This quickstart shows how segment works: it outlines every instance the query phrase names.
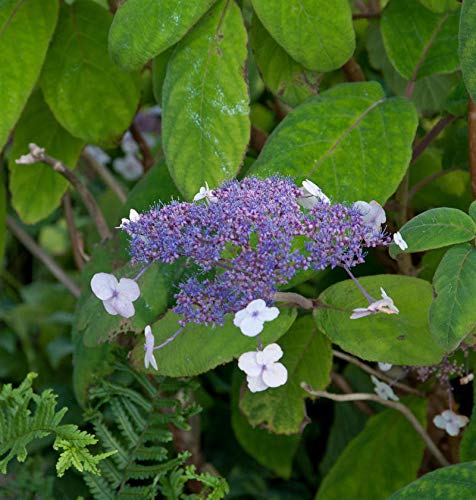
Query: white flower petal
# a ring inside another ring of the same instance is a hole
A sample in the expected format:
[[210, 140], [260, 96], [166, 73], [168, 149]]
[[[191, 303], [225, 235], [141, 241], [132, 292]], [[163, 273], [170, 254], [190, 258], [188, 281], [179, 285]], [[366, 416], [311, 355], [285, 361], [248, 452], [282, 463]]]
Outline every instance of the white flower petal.
[[92, 291], [98, 298], [102, 300], [106, 300], [112, 297], [115, 290], [117, 289], [118, 283], [117, 279], [111, 274], [100, 272], [102, 273], [96, 273], [92, 278], [90, 283]]
[[453, 411], [449, 410], [444, 410], [441, 414], [441, 415], [446, 422], [450, 422], [454, 420], [456, 416], [456, 415]]
[[103, 300], [103, 305], [106, 311], [111, 315], [117, 315], [119, 314], [114, 305], [115, 298], [109, 298], [111, 299]]
[[393, 236], [394, 243], [402, 250], [405, 251], [408, 247], [408, 245], [401, 235], [400, 232], [396, 232]]
[[134, 280], [126, 278], [121, 278], [117, 287], [118, 293], [123, 297], [132, 302], [138, 299], [140, 295], [140, 289], [138, 285]]
[[239, 357], [238, 362], [238, 367], [248, 375], [252, 377], [256, 377], [260, 375], [262, 370], [262, 366], [257, 363], [257, 353], [253, 351], [244, 353]]
[[131, 154], [137, 152], [139, 149], [138, 145], [129, 130], [123, 136], [121, 140], [121, 147], [124, 152], [127, 153]]
[[149, 366], [149, 362], [155, 370], [158, 370], [158, 367], [153, 351], [145, 354], [144, 362], [145, 364], [146, 370]]
[[131, 318], [135, 313], [135, 309], [133, 303], [129, 300], [121, 295], [111, 299], [112, 306], [118, 314], [125, 318]]
[[259, 314], [259, 319], [262, 321], [271, 321], [275, 319], [279, 316], [280, 310], [276, 307], [266, 307], [266, 308], [262, 310]]
[[134, 209], [130, 209], [129, 216], [130, 221], [133, 222], [137, 222], [140, 218], [140, 214]]
[[460, 428], [466, 426], [469, 421], [469, 418], [465, 416], [461, 415], [456, 415], [457, 423]]
[[385, 372], [390, 370], [391, 369], [393, 365], [388, 363], [386, 363], [378, 362], [378, 366], [380, 370]]
[[369, 204], [371, 208], [372, 215], [373, 221], [375, 226], [379, 228], [380, 226], [386, 222], [386, 215], [385, 211], [381, 205], [377, 202], [375, 200], [371, 200]]
[[150, 352], [153, 351], [155, 339], [150, 326], [146, 325], [144, 333], [145, 333], [145, 343], [146, 351]]
[[446, 432], [451, 436], [457, 436], [459, 433], [460, 428], [456, 422], [451, 422], [446, 424]]
[[357, 319], [371, 315], [374, 312], [372, 311], [371, 311], [367, 308], [358, 308], [354, 309], [350, 317], [350, 319]]
[[194, 196], [193, 201], [198, 201], [205, 198], [206, 196], [206, 188], [204, 187], [200, 187], [200, 189], [198, 193]]
[[265, 390], [269, 387], [264, 382], [261, 376], [254, 377], [252, 376], [247, 376], [247, 381], [249, 390], [254, 393], [256, 392], [260, 392]]
[[259, 362], [265, 365], [268, 365], [279, 360], [283, 356], [283, 352], [281, 348], [278, 344], [274, 343], [265, 347], [261, 353], [261, 357], [259, 358]]
[[307, 179], [302, 182], [302, 185], [305, 191], [306, 191], [310, 194], [323, 202], [323, 203], [330, 204], [330, 200], [316, 184], [311, 181]]
[[250, 316], [246, 310], [247, 309], [242, 309], [244, 310], [241, 310], [236, 313], [235, 314], [233, 322], [235, 326], [240, 327], [242, 321]]
[[433, 422], [436, 427], [445, 430], [446, 428], [447, 422], [441, 415], [437, 415], [433, 418]]
[[267, 366], [263, 372], [262, 376], [263, 380], [268, 386], [273, 388], [278, 387], [285, 384], [288, 377], [288, 373], [286, 367], [281, 363], [273, 363]]
[[263, 329], [263, 322], [251, 317], [249, 317], [244, 319], [241, 323], [239, 327], [242, 333], [246, 336], [253, 337], [259, 334]]
[[260, 299], [256, 299], [252, 301], [246, 306], [246, 310], [250, 315], [255, 312], [259, 312], [263, 311], [266, 307], [266, 304], [264, 300]]

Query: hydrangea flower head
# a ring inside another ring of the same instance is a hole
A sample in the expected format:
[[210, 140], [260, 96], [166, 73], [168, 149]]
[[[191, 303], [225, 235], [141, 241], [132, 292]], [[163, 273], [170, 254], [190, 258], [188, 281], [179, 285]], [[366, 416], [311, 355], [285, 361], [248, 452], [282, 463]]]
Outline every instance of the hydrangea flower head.
[[433, 422], [435, 426], [446, 431], [450, 436], [458, 436], [460, 429], [464, 427], [469, 421], [468, 417], [457, 414], [450, 410], [444, 410], [441, 414], [437, 415], [433, 418]]
[[96, 274], [92, 277], [90, 285], [93, 292], [103, 303], [105, 310], [112, 315], [119, 315], [125, 318], [131, 318], [135, 313], [133, 302], [139, 298], [140, 294], [140, 288], [134, 280], [126, 278], [122, 278], [118, 281], [113, 275], [101, 272]]

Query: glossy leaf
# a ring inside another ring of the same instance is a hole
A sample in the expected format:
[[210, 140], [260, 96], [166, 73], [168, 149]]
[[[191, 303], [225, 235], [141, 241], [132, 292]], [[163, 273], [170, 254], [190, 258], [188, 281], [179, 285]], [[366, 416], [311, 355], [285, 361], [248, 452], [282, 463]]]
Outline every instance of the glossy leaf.
[[476, 462], [468, 462], [447, 467], [441, 468], [427, 474], [391, 495], [388, 500], [420, 500], [426, 498], [434, 500], [473, 500], [476, 496]]
[[191, 199], [207, 181], [211, 188], [215, 187], [236, 174], [243, 159], [249, 139], [250, 130], [248, 89], [244, 78], [247, 53], [247, 36], [240, 10], [235, 3], [222, 0], [208, 12], [192, 31], [179, 43], [169, 63], [163, 89], [163, 145], [169, 169], [177, 187], [186, 198]]
[[326, 72], [341, 67], [352, 55], [355, 48], [355, 36], [352, 24], [352, 15], [348, 0], [335, 0], [331, 3], [325, 0], [252, 0], [253, 8], [263, 24], [273, 37], [295, 60], [311, 70]]
[[283, 386], [258, 393], [252, 393], [248, 390], [244, 391], [240, 403], [240, 408], [247, 417], [250, 424], [254, 427], [258, 426], [278, 434], [288, 434], [299, 433], [308, 422], [304, 401], [307, 395], [300, 385], [304, 380], [317, 390], [322, 390], [329, 384], [332, 359], [332, 351], [330, 341], [317, 330], [311, 316], [306, 316], [296, 321], [279, 343], [284, 353], [283, 357], [280, 361], [285, 365], [288, 371], [288, 382]]
[[251, 38], [251, 43], [255, 58], [257, 64], [267, 87], [283, 101], [293, 107], [297, 106], [309, 97], [317, 94], [319, 90], [320, 77], [319, 73], [308, 70], [289, 56], [285, 51], [271, 36], [260, 22], [258, 17], [254, 15], [252, 23]]
[[[256, 348], [256, 339], [244, 336], [237, 327], [233, 325], [231, 317], [222, 327], [215, 327], [193, 324], [187, 325], [177, 338], [162, 348], [154, 352], [159, 369], [157, 373], [150, 367], [150, 373], [156, 373], [173, 377], [194, 376], [210, 370], [223, 363], [229, 362], [243, 353]], [[263, 343], [268, 344], [276, 341], [290, 328], [296, 316], [296, 310], [288, 308], [282, 308], [278, 318], [271, 322], [266, 323], [263, 332], [260, 336]], [[178, 318], [176, 314], [170, 312], [151, 326], [155, 337], [155, 346], [159, 345], [171, 337], [179, 329]], [[144, 343], [142, 335], [132, 353], [132, 362], [137, 369], [144, 370]]]
[[60, 203], [62, 197], [68, 186], [68, 182], [50, 167], [40, 163], [29, 165], [17, 165], [14, 161], [21, 156], [28, 153], [28, 144], [33, 142], [44, 147], [48, 154], [62, 161], [71, 168], [75, 167], [81, 151], [84, 146], [84, 142], [70, 135], [56, 120], [46, 104], [39, 90], [31, 96], [19, 122], [16, 128], [13, 144], [9, 160], [10, 175], [9, 182], [12, 195], [12, 204], [22, 220], [26, 223], [31, 224], [35, 223], [49, 215]]
[[436, 342], [447, 351], [451, 351], [457, 347], [463, 339], [476, 328], [476, 309], [475, 305], [476, 289], [476, 249], [468, 244], [452, 247], [444, 256], [438, 267], [433, 280], [433, 285], [435, 293], [435, 298], [430, 309], [430, 330]]
[[461, 62], [461, 67], [465, 84], [468, 91], [474, 101], [476, 101], [476, 40], [474, 34], [474, 29], [476, 21], [476, 0], [465, 0], [462, 7], [461, 13], [459, 35], [459, 58]]
[[[405, 224], [400, 230], [401, 235], [408, 245], [406, 253], [419, 252], [443, 247], [472, 240], [476, 237], [476, 224], [467, 214], [460, 210], [452, 208], [442, 207], [429, 210], [418, 215]], [[392, 245], [389, 253], [393, 256], [403, 252], [397, 245], [393, 244]]]
[[286, 117], [269, 138], [251, 172], [262, 177], [278, 174], [290, 175], [299, 183], [306, 178], [310, 178], [321, 187], [325, 193], [336, 201], [375, 200], [383, 204], [397, 188], [408, 166], [411, 156], [411, 148], [417, 124], [417, 117], [413, 105], [403, 98], [387, 99], [379, 83], [350, 83], [337, 86], [318, 96], [309, 99]]
[[109, 50], [114, 61], [128, 71], [141, 68], [148, 60], [163, 52], [181, 39], [210, 7], [216, 0], [195, 0], [184, 2], [177, 0], [156, 0], [152, 1], [134, 0], [129, 0], [121, 5], [115, 15], [109, 34]]
[[[420, 464], [425, 446], [423, 441], [408, 420], [399, 411], [388, 409], [375, 416], [371, 417], [363, 431], [350, 442], [331, 470], [325, 477], [314, 500], [340, 500], [348, 497], [348, 493], [352, 492], [353, 498], [377, 500], [386, 500], [390, 494], [416, 477]], [[426, 417], [426, 401], [412, 397], [406, 402], [420, 422], [424, 424]]]
[[55, 29], [58, 15], [58, 4], [57, 0], [51, 0], [46, 3], [42, 0], [31, 0], [27, 2], [20, 2], [16, 0], [1, 0], [0, 5], [0, 108], [1, 112], [0, 127], [0, 152], [3, 148], [10, 133], [18, 119], [39, 76], [48, 47], [51, 38]]
[[354, 308], [365, 307], [369, 304], [366, 299], [351, 280], [340, 282], [330, 287], [321, 294], [319, 298], [328, 308], [320, 308], [315, 311], [315, 318], [318, 326], [332, 341], [346, 351], [366, 360], [385, 362], [398, 365], [433, 365], [441, 360], [443, 352], [433, 339], [429, 330], [428, 315], [433, 296], [431, 285], [426, 281], [411, 277], [392, 275], [379, 275], [359, 278], [359, 282], [373, 298], [380, 298], [380, 286], [393, 300], [400, 313], [391, 315], [382, 313], [352, 320], [350, 316]]
[[111, 143], [117, 140], [129, 126], [135, 114], [139, 101], [139, 81], [136, 75], [127, 74], [117, 67], [111, 59], [107, 51], [107, 34], [112, 18], [106, 10], [90, 0], [83, 0], [70, 6], [62, 5], [57, 29], [47, 56], [41, 79], [41, 85], [46, 102], [61, 125], [73, 135], [91, 143]]
[[399, 0], [390, 2], [389, 6], [385, 9], [381, 22], [381, 27], [384, 44], [390, 60], [397, 71], [407, 79], [419, 79], [433, 74], [454, 72], [459, 66], [459, 61], [457, 56], [458, 40], [458, 13], [437, 14], [425, 8], [420, 2], [413, 0]]

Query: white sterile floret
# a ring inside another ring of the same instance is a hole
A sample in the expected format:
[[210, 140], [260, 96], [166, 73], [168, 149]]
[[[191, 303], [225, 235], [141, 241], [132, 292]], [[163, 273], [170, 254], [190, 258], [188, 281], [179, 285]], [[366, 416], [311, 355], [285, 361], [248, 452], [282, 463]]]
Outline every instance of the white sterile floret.
[[206, 199], [209, 203], [215, 203], [219, 200], [218, 199], [214, 194], [213, 190], [210, 189], [207, 182], [205, 182], [205, 186], [200, 187], [200, 189], [198, 193], [194, 196], [193, 201], [198, 201], [202, 199]]
[[268, 388], [274, 388], [285, 384], [288, 377], [287, 369], [283, 364], [276, 362], [283, 356], [283, 352], [278, 344], [270, 344], [261, 351], [255, 351], [247, 352], [241, 355], [238, 361], [239, 368], [246, 373], [248, 386], [251, 392], [258, 392], [266, 390]]
[[302, 182], [301, 194], [303, 195], [298, 199], [298, 203], [304, 208], [309, 209], [313, 207], [319, 200], [324, 203], [330, 204], [330, 200], [323, 192], [319, 187], [310, 180], [307, 179]]
[[264, 322], [273, 320], [277, 318], [279, 314], [279, 309], [276, 307], [267, 307], [265, 301], [261, 299], [256, 299], [251, 302], [243, 309], [236, 313], [233, 321], [235, 326], [239, 327], [242, 333], [247, 336], [253, 337], [261, 333], [264, 327]]
[[408, 248], [408, 244], [406, 242], [403, 238], [400, 232], [396, 232], [393, 236], [394, 243], [402, 250], [404, 251]]
[[125, 218], [121, 218], [121, 224], [115, 228], [117, 228], [122, 229], [127, 223], [132, 222], [137, 222], [140, 218], [140, 214], [134, 209], [130, 209], [129, 215], [129, 219]]
[[122, 175], [126, 180], [130, 181], [134, 181], [138, 179], [142, 176], [144, 172], [144, 168], [142, 164], [138, 159], [133, 153], [127, 153], [125, 157], [117, 158], [113, 161], [113, 169], [118, 173]]
[[112, 315], [119, 315], [125, 318], [131, 318], [135, 313], [133, 302], [139, 298], [140, 294], [140, 288], [134, 280], [126, 278], [121, 278], [119, 282], [113, 275], [106, 273], [97, 273], [92, 277], [90, 285], [93, 292], [103, 303], [105, 310]]
[[358, 308], [354, 309], [349, 319], [357, 319], [374, 314], [378, 313], [395, 314], [399, 314], [399, 309], [396, 307], [392, 298], [388, 296], [383, 288], [381, 288], [381, 293], [382, 299], [376, 301], [372, 303], [366, 308]]
[[139, 151], [139, 147], [137, 143], [134, 139], [130, 131], [127, 131], [123, 136], [121, 140], [121, 148], [125, 154], [133, 154]]
[[391, 387], [387, 384], [379, 380], [374, 376], [372, 374], [371, 379], [375, 386], [374, 390], [377, 395], [381, 398], [387, 400], [392, 399], [390, 400], [399, 401], [399, 399], [396, 395]]
[[381, 230], [381, 225], [386, 222], [386, 216], [385, 211], [381, 205], [374, 200], [373, 200], [368, 203], [364, 201], [358, 201], [353, 204], [353, 208], [359, 211], [362, 215], [362, 220], [365, 225], [371, 227], [373, 231], [377, 232]]
[[104, 165], [110, 162], [111, 158], [110, 157], [104, 150], [97, 146], [91, 145], [87, 145], [85, 149], [86, 152], [91, 156], [98, 162], [103, 165]]
[[158, 370], [157, 362], [154, 356], [154, 343], [155, 339], [150, 326], [146, 325], [144, 333], [145, 333], [145, 343], [144, 347], [145, 353], [144, 360], [145, 368], [148, 369], [150, 363], [155, 370]]
[[390, 370], [393, 366], [392, 364], [388, 363], [386, 363], [378, 362], [378, 366], [381, 371], [385, 372]]
[[468, 417], [457, 414], [450, 410], [444, 410], [441, 414], [437, 415], [433, 418], [433, 422], [435, 426], [446, 431], [450, 436], [458, 436], [460, 429], [464, 427], [469, 421]]

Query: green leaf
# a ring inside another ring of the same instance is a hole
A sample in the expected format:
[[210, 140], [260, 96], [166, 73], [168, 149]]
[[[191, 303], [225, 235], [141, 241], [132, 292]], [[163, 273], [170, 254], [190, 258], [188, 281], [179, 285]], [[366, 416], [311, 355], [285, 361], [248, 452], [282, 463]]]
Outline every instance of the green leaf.
[[467, 89], [473, 101], [476, 101], [476, 39], [474, 35], [474, 28], [476, 21], [476, 0], [465, 0], [462, 7], [461, 12], [459, 35], [459, 57], [464, 80]]
[[298, 183], [308, 177], [337, 201], [366, 200], [374, 199], [383, 204], [397, 188], [408, 166], [411, 156], [411, 147], [417, 125], [417, 115], [413, 105], [404, 98], [386, 99], [380, 84], [374, 82], [339, 85], [318, 96], [309, 99], [286, 117], [269, 138], [251, 172], [264, 177], [279, 173], [293, 177]]
[[47, 103], [62, 126], [75, 136], [94, 144], [108, 144], [114, 142], [129, 126], [135, 114], [139, 102], [140, 92], [138, 75], [127, 74], [118, 68], [107, 53], [107, 34], [112, 18], [108, 12], [97, 4], [89, 0], [82, 0], [69, 7], [62, 5], [58, 26], [46, 59], [41, 79], [41, 86]]
[[[234, 326], [230, 317], [222, 327], [213, 328], [209, 326], [190, 324], [171, 342], [164, 347], [154, 352], [158, 367], [158, 373], [151, 367], [148, 372], [174, 377], [193, 376], [210, 370], [223, 363], [229, 362], [243, 353], [256, 348], [256, 339], [244, 336], [236, 326]], [[280, 314], [276, 320], [265, 324], [264, 330], [260, 337], [263, 343], [268, 344], [276, 341], [290, 328], [296, 316], [296, 310], [288, 308], [280, 308]], [[163, 318], [151, 325], [155, 338], [155, 346], [159, 345], [171, 337], [179, 328], [178, 321], [180, 317], [170, 311]], [[131, 360], [136, 369], [144, 371], [144, 339], [140, 337], [137, 344], [132, 353]]]
[[420, 2], [413, 0], [400, 0], [391, 2], [385, 10], [381, 22], [381, 27], [384, 44], [390, 60], [397, 71], [406, 79], [415, 78], [419, 79], [437, 73], [453, 73], [459, 66], [459, 61], [457, 55], [458, 31], [458, 13], [437, 14], [426, 9]]
[[335, 343], [345, 350], [365, 360], [385, 362], [398, 365], [414, 365], [419, 366], [436, 364], [441, 360], [443, 353], [432, 337], [429, 329], [428, 316], [433, 295], [431, 285], [426, 281], [411, 277], [392, 275], [379, 275], [359, 278], [361, 284], [373, 298], [380, 298], [380, 286], [393, 299], [400, 313], [393, 315], [381, 313], [353, 320], [349, 319], [354, 308], [367, 306], [366, 299], [351, 280], [340, 282], [328, 288], [318, 298], [327, 308], [320, 308], [315, 311], [315, 317], [318, 327]]
[[231, 422], [234, 433], [239, 443], [246, 452], [262, 465], [273, 471], [279, 476], [285, 479], [289, 479], [292, 472], [292, 464], [294, 456], [300, 441], [300, 435], [285, 436], [273, 434], [266, 430], [258, 427], [253, 428], [247, 420], [240, 410], [238, 405], [240, 388], [244, 380], [244, 375], [237, 370], [233, 376], [232, 393]]
[[460, 210], [453, 208], [442, 207], [429, 210], [413, 218], [403, 226], [400, 230], [401, 235], [408, 245], [408, 250], [402, 251], [398, 246], [393, 243], [390, 248], [390, 254], [392, 257], [404, 252], [406, 253], [419, 252], [443, 247], [472, 240], [476, 235], [476, 224], [467, 214]]
[[473, 202], [472, 202], [469, 208], [469, 214], [476, 223], [476, 201], [475, 201]]
[[430, 10], [437, 13], [442, 13], [446, 12], [450, 10], [454, 10], [458, 8], [458, 0], [420, 0], [420, 3], [426, 7]]
[[427, 474], [391, 495], [388, 500], [421, 500], [425, 499], [440, 500], [473, 500], [476, 496], [476, 462], [468, 462], [442, 468]]
[[251, 44], [256, 61], [265, 83], [268, 88], [283, 101], [293, 107], [296, 107], [309, 97], [317, 94], [319, 90], [320, 76], [318, 73], [307, 70], [304, 66], [292, 59], [285, 51], [271, 36], [266, 30], [255, 14], [252, 21], [251, 38]]
[[248, 89], [245, 79], [245, 62], [247, 55], [247, 36], [240, 10], [235, 3], [221, 0], [178, 45], [169, 63], [163, 89], [163, 145], [169, 169], [176, 185], [186, 198], [192, 198], [207, 181], [212, 188], [236, 174], [243, 159], [249, 139], [250, 130]]
[[2, 150], [10, 133], [18, 119], [37, 80], [40, 73], [50, 40], [55, 29], [58, 15], [58, 2], [54, 0], [45, 3], [44, 0], [31, 0], [27, 2], [16, 0], [1, 0], [0, 5], [0, 107], [2, 116], [0, 122], [0, 150]]
[[[361, 500], [386, 500], [390, 494], [416, 477], [425, 448], [423, 440], [404, 416], [396, 410], [388, 409], [371, 418], [362, 432], [350, 442], [331, 470], [325, 477], [314, 500], [330, 500], [348, 498], [351, 491], [352, 497]], [[408, 405], [422, 425], [426, 419], [426, 400], [414, 398], [409, 398]]]
[[150, 59], [166, 50], [180, 40], [203, 15], [216, 0], [189, 0], [185, 3], [178, 0], [129, 0], [121, 5], [115, 15], [109, 34], [109, 50], [114, 61], [126, 70], [139, 69]]
[[299, 386], [304, 380], [317, 390], [322, 390], [329, 384], [332, 361], [332, 351], [330, 341], [317, 330], [311, 316], [306, 316], [297, 320], [279, 343], [285, 355], [280, 361], [285, 365], [288, 371], [288, 380], [286, 384], [280, 387], [257, 393], [252, 393], [248, 390], [244, 391], [240, 404], [240, 408], [247, 417], [250, 424], [254, 427], [258, 426], [278, 434], [292, 434], [299, 433], [309, 420], [307, 416], [304, 401], [308, 394]]
[[351, 9], [348, 0], [335, 0], [331, 3], [325, 0], [251, 0], [256, 13], [265, 27], [277, 42], [298, 62], [310, 70], [325, 72], [339, 68], [351, 57], [355, 49], [355, 34], [353, 29]]
[[3, 173], [0, 176], [0, 269], [3, 268], [3, 261], [5, 253], [6, 241], [6, 220], [7, 200], [5, 182]]
[[162, 89], [163, 85], [166, 75], [167, 66], [171, 56], [173, 52], [173, 47], [155, 57], [152, 62], [152, 84], [154, 97], [157, 103], [162, 104]]
[[471, 418], [464, 432], [461, 440], [459, 449], [460, 461], [464, 462], [469, 461], [476, 460], [476, 384], [473, 383], [473, 404]]
[[71, 168], [75, 167], [81, 151], [84, 146], [84, 142], [71, 136], [56, 120], [46, 104], [40, 91], [38, 89], [30, 98], [15, 131], [14, 140], [9, 160], [10, 177], [9, 182], [12, 195], [12, 205], [26, 224], [33, 224], [49, 215], [60, 203], [61, 199], [67, 188], [68, 182], [50, 167], [41, 163], [30, 165], [17, 165], [14, 161], [21, 156], [28, 153], [28, 144], [32, 142], [44, 147], [48, 154], [62, 161]]
[[438, 266], [433, 281], [435, 297], [430, 309], [430, 329], [434, 339], [446, 351], [451, 351], [457, 347], [463, 339], [473, 331], [476, 326], [476, 310], [475, 306], [476, 288], [476, 249], [467, 243], [449, 249]]

